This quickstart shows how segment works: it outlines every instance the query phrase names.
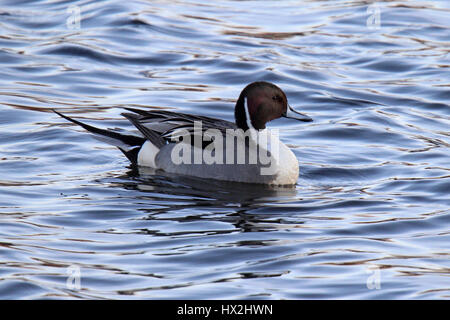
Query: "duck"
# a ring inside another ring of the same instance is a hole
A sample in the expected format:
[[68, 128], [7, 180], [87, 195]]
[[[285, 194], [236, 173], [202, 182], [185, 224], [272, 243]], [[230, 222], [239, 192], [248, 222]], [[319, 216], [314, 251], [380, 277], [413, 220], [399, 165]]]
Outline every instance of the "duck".
[[147, 110], [125, 107], [126, 112], [120, 113], [138, 130], [134, 132], [126, 132], [113, 129], [103, 129], [86, 124], [54, 110], [59, 116], [85, 129], [99, 139], [117, 147], [128, 159], [133, 166], [149, 168], [179, 175], [193, 176], [204, 179], [212, 179], [232, 182], [287, 186], [296, 184], [299, 176], [299, 162], [290, 148], [280, 141], [278, 130], [265, 128], [268, 122], [282, 117], [304, 122], [314, 121], [311, 117], [292, 108], [289, 104], [285, 93], [272, 82], [258, 81], [249, 84], [242, 90], [235, 105], [234, 112], [235, 122], [203, 116], [164, 110]]

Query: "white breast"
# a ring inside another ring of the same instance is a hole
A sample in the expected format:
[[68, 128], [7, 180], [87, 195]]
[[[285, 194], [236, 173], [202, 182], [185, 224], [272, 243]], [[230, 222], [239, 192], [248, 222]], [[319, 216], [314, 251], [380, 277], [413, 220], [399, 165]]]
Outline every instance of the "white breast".
[[299, 174], [299, 164], [297, 159], [294, 154], [284, 143], [279, 140], [278, 135], [279, 137], [278, 130], [268, 130], [266, 129], [261, 131], [257, 134], [259, 140], [263, 137], [262, 141], [268, 141], [262, 144], [266, 145], [272, 156], [272, 160], [275, 164], [276, 179], [270, 184], [279, 185], [291, 185], [296, 184]]
[[273, 182], [273, 184], [282, 185], [293, 185], [297, 182], [299, 174], [299, 164], [297, 159], [294, 154], [284, 143], [280, 142], [280, 147], [278, 163], [278, 171], [277, 178]]

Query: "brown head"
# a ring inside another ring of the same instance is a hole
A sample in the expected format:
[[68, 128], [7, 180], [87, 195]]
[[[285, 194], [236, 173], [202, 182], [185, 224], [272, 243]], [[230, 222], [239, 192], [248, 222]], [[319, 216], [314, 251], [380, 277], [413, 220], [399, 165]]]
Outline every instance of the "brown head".
[[272, 83], [260, 81], [261, 82], [254, 82], [246, 86], [242, 91], [236, 104], [235, 111], [235, 117], [236, 125], [243, 130], [254, 129], [260, 130], [265, 128], [266, 123], [272, 120], [282, 117], [290, 118], [302, 121], [312, 121], [311, 118], [301, 113], [294, 110], [289, 106], [285, 93], [278, 87]]

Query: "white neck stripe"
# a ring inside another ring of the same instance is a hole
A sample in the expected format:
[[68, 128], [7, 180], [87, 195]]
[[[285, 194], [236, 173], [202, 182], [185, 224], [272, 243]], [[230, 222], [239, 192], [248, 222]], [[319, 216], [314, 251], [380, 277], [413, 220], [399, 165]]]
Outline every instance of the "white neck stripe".
[[246, 118], [246, 123], [249, 129], [255, 129], [252, 124], [249, 112], [247, 100], [247, 97], [245, 97], [244, 100], [244, 106]]

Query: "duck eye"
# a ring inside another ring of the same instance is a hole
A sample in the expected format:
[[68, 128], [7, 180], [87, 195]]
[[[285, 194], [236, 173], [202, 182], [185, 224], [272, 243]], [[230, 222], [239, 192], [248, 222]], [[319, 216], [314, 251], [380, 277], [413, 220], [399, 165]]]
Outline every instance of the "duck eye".
[[280, 96], [278, 95], [276, 95], [271, 98], [275, 101], [281, 101], [282, 100]]

